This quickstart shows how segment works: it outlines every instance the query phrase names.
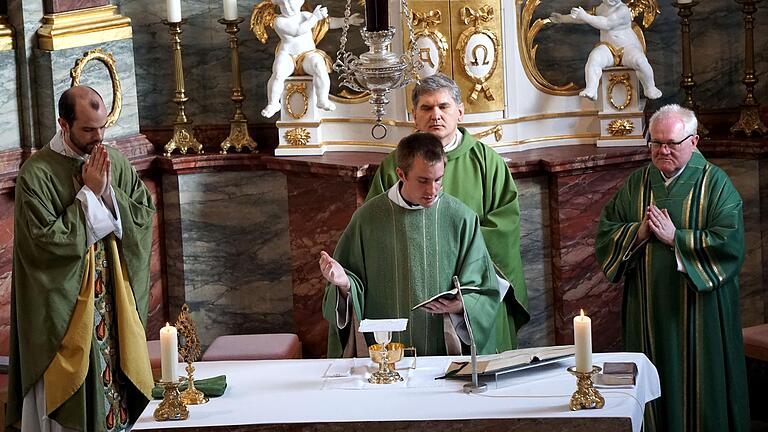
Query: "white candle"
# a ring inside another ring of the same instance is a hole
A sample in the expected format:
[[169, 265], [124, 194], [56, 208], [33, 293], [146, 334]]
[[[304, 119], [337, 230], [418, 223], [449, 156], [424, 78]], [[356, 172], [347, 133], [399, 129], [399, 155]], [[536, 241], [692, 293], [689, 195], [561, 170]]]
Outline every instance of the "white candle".
[[167, 324], [160, 331], [161, 359], [162, 381], [165, 382], [176, 382], [178, 378], [177, 377], [176, 368], [178, 361], [178, 341], [176, 328]]
[[223, 0], [224, 14], [224, 19], [232, 21], [238, 19], [238, 9], [236, 0]]
[[581, 372], [592, 372], [592, 354], [591, 331], [591, 319], [585, 315], [582, 309], [579, 316], [574, 317], [574, 337], [575, 349], [576, 371]]
[[167, 22], [181, 22], [181, 9], [180, 0], [166, 0], [167, 14]]
[[679, 4], [687, 4], [692, 2], [692, 0], [677, 0]]

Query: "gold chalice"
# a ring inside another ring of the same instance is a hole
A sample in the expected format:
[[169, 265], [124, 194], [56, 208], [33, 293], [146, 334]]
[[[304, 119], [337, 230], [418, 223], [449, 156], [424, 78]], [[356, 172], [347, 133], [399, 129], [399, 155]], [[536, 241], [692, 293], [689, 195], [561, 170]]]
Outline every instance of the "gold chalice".
[[416, 359], [417, 355], [415, 347], [407, 347], [402, 343], [396, 342], [392, 342], [385, 345], [386, 350], [382, 350], [382, 344], [374, 344], [369, 346], [369, 354], [373, 362], [380, 364], [382, 363], [382, 352], [386, 352], [386, 358], [387, 368], [392, 372], [396, 372], [396, 363], [403, 359], [405, 352], [412, 351], [414, 359], [409, 369], [416, 369]]

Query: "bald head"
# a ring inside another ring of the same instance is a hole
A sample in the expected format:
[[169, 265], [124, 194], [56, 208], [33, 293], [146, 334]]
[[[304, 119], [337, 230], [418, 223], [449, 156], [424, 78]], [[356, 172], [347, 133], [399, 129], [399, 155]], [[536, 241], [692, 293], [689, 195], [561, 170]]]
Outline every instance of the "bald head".
[[71, 126], [78, 116], [78, 112], [83, 112], [80, 110], [89, 110], [97, 112], [101, 109], [106, 110], [101, 95], [92, 88], [88, 86], [73, 86], [65, 91], [61, 96], [58, 103], [59, 117], [64, 120], [67, 124]]

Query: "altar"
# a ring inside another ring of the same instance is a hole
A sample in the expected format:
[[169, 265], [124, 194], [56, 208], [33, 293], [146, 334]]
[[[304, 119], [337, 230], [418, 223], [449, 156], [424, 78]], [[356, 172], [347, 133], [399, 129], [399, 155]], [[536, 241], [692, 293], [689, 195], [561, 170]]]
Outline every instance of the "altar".
[[[370, 362], [366, 359], [331, 359], [219, 362], [201, 362], [195, 364], [196, 375], [201, 378], [227, 374], [228, 387], [223, 396], [211, 399], [206, 405], [189, 406], [189, 420], [156, 422], [151, 415], [160, 401], [151, 401], [132, 430], [157, 431], [171, 429], [178, 431], [258, 431], [265, 430], [298, 431], [392, 431], [438, 429], [442, 431], [477, 430], [517, 430], [554, 432], [559, 430], [622, 431], [640, 432], [645, 404], [661, 395], [657, 370], [644, 354], [636, 353], [606, 353], [594, 355], [594, 364], [599, 365], [606, 361], [632, 361], [638, 365], [637, 385], [630, 387], [600, 388], [606, 401], [604, 409], [569, 411], [568, 403], [575, 386], [575, 379], [565, 370], [574, 363], [572, 356], [552, 365], [529, 369], [499, 389], [491, 385], [485, 394], [465, 394], [462, 390], [463, 381], [439, 379], [452, 359], [448, 357], [418, 357], [416, 370], [408, 370], [412, 358], [405, 358], [397, 368], [406, 377], [404, 382], [388, 385], [369, 384], [354, 372]], [[345, 365], [357, 365], [349, 376], [336, 377]]]

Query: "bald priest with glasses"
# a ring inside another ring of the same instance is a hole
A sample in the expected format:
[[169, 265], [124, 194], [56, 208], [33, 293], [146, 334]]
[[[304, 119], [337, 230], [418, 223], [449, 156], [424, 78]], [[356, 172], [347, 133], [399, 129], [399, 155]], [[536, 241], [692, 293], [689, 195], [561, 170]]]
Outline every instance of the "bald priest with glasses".
[[657, 367], [661, 382], [661, 396], [646, 413], [647, 430], [680, 431], [748, 431], [750, 426], [745, 368], [739, 306], [739, 273], [744, 257], [744, 236], [741, 197], [724, 171], [707, 161], [698, 150], [697, 120], [693, 112], [677, 105], [666, 105], [651, 117], [648, 142], [653, 163], [634, 172], [602, 211], [596, 242], [596, 255], [604, 273], [611, 282], [625, 281], [622, 324], [625, 350], [645, 353]]

